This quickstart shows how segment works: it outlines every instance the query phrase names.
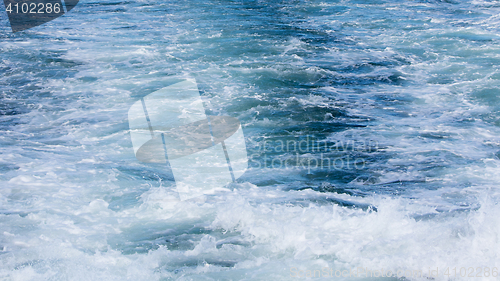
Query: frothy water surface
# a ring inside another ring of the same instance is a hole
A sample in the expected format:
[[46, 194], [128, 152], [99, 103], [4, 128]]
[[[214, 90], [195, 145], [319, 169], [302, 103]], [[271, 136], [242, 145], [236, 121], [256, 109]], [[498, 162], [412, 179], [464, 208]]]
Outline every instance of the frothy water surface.
[[[0, 14], [0, 280], [294, 280], [294, 272], [329, 268], [339, 270], [361, 267], [373, 270], [422, 270], [422, 276], [411, 276], [408, 280], [448, 279], [465, 280], [469, 277], [443, 275], [445, 268], [500, 268], [500, 227], [499, 210], [500, 130], [499, 126], [500, 4], [495, 1], [164, 1], [84, 1], [66, 15], [41, 26], [12, 35], [5, 12]], [[201, 200], [179, 201], [172, 173], [162, 164], [142, 164], [135, 159], [128, 129], [127, 110], [136, 100], [185, 77], [197, 78], [207, 114], [232, 116], [242, 121], [250, 167], [236, 183]], [[439, 277], [431, 274], [438, 267]]]

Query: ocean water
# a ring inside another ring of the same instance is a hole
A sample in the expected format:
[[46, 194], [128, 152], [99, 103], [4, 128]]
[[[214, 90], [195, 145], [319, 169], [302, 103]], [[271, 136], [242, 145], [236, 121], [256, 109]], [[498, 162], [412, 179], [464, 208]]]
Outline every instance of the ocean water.
[[[127, 0], [82, 1], [70, 13], [43, 25], [13, 35], [5, 11], [0, 14], [0, 280], [299, 280], [309, 278], [317, 280], [496, 280], [500, 266], [500, 158], [500, 1], [403, 0], [177, 1]], [[144, 164], [135, 159], [126, 115], [133, 102], [184, 77], [196, 78], [207, 114], [236, 117], [242, 122], [250, 168], [233, 184], [200, 200], [179, 201], [171, 171], [163, 164]], [[352, 276], [357, 267], [365, 269], [366, 275]], [[388, 271], [401, 274], [387, 278]], [[374, 276], [376, 270], [386, 277]]]

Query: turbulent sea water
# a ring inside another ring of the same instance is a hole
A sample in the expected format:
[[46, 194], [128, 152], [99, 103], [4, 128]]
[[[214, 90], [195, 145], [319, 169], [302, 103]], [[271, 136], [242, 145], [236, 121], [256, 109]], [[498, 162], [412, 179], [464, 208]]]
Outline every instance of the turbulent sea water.
[[[500, 1], [379, 0], [299, 1], [122, 1], [82, 1], [71, 12], [44, 25], [12, 34], [6, 12], [0, 12], [0, 280], [295, 280], [317, 269], [346, 270], [361, 267], [369, 270], [422, 271], [421, 276], [406, 276], [400, 280], [470, 280], [471, 267], [476, 280], [498, 280], [482, 274], [500, 267], [500, 95]], [[195, 77], [208, 114], [237, 117], [243, 125], [250, 168], [234, 183], [202, 200], [179, 201], [171, 171], [163, 164], [143, 164], [134, 157], [126, 112], [135, 101], [184, 77]], [[332, 277], [316, 275], [316, 279], [365, 280], [381, 278]]]

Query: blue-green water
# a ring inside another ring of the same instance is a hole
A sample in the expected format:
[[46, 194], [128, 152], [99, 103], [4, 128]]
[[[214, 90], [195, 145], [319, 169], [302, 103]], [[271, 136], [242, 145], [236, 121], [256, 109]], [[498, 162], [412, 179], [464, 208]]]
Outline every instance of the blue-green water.
[[[123, 2], [106, 0], [81, 2], [70, 13], [39, 27], [12, 34], [5, 11], [0, 14], [0, 280], [293, 280], [308, 270], [365, 268], [371, 270], [422, 270], [421, 276], [411, 276], [408, 280], [458, 280], [470, 278], [452, 270], [473, 267], [475, 276], [500, 267], [499, 173], [500, 169], [500, 44], [500, 2], [494, 1], [145, 1]], [[182, 77], [195, 77], [208, 114], [234, 116], [243, 124], [250, 167], [237, 182], [201, 201], [179, 201], [172, 174], [165, 165], [140, 163], [134, 156], [126, 113], [134, 102]]]

